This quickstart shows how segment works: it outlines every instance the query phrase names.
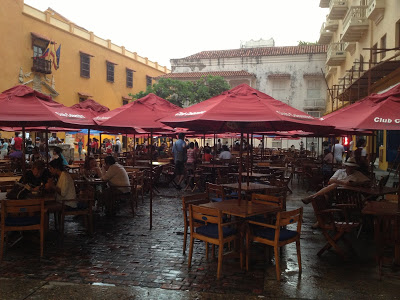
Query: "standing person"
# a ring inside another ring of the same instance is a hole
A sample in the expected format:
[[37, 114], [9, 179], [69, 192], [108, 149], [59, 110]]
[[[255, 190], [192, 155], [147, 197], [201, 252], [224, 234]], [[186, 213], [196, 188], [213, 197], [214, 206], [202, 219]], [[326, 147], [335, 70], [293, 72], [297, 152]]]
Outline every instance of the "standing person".
[[349, 144], [348, 149], [346, 156], [346, 161], [351, 157], [353, 156], [352, 153], [354, 145], [354, 140], [352, 139]]
[[79, 139], [78, 144], [77, 142], [78, 148], [79, 159], [81, 160], [82, 151], [83, 147], [83, 143], [82, 139]]
[[222, 144], [220, 139], [218, 139], [217, 144], [217, 153], [220, 153], [222, 148]]
[[13, 150], [18, 151], [22, 151], [22, 143], [23, 141], [21, 137], [20, 138], [20, 134], [19, 132], [15, 132], [15, 137], [12, 139], [11, 144], [13, 146]]
[[189, 144], [189, 148], [187, 150], [187, 155], [186, 168], [192, 170], [196, 169], [195, 168], [195, 163], [197, 158], [196, 153], [194, 142], [190, 142]]
[[336, 161], [336, 162], [341, 164], [343, 159], [343, 153], [345, 152], [344, 148], [342, 144], [340, 144], [338, 139], [336, 139], [335, 142], [335, 144], [332, 149], [333, 154]]
[[313, 158], [315, 155], [315, 146], [314, 142], [311, 142], [311, 154]]
[[93, 142], [91, 144], [92, 153], [95, 154], [99, 153], [98, 152], [99, 147], [98, 140], [98, 139], [94, 137], [93, 140]]
[[304, 142], [301, 140], [299, 144], [300, 146], [300, 151], [304, 151]]
[[367, 152], [365, 148], [366, 144], [366, 140], [362, 138], [358, 140], [356, 145], [357, 149], [354, 152], [354, 157], [356, 162], [359, 166], [359, 171], [368, 176], [369, 174], [368, 165]]
[[185, 134], [181, 132], [178, 136], [178, 140], [174, 143], [172, 149], [172, 153], [174, 154], [175, 170], [175, 175], [177, 176], [178, 180], [179, 181], [176, 183], [176, 187], [178, 190], [182, 189], [180, 185], [184, 178], [184, 163], [186, 159], [186, 144], [184, 140]]
[[122, 145], [120, 141], [119, 137], [116, 138], [115, 151], [117, 153], [121, 153], [122, 151]]
[[5, 156], [8, 155], [8, 144], [9, 146], [7, 139], [1, 139], [2, 147], [1, 145], [0, 155], [0, 159], [4, 159]]
[[106, 154], [108, 155], [112, 155], [113, 147], [113, 146], [110, 140], [108, 139], [106, 139], [105, 146]]

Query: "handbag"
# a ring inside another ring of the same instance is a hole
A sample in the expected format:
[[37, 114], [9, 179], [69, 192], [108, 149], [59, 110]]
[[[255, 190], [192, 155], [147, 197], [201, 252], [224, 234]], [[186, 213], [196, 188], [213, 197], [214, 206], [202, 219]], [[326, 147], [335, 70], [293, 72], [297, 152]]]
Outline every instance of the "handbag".
[[10, 200], [19, 200], [27, 198], [27, 197], [30, 192], [30, 187], [29, 185], [25, 185], [18, 182], [16, 182], [11, 190], [6, 194], [6, 198]]

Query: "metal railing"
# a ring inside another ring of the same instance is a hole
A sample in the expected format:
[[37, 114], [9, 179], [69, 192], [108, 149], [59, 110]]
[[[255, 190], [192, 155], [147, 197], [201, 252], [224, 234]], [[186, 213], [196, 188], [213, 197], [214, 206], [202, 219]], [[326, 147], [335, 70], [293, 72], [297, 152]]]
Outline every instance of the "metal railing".
[[33, 62], [32, 71], [38, 72], [46, 74], [51, 74], [51, 65], [52, 61], [50, 60], [46, 60], [45, 58], [33, 57]]

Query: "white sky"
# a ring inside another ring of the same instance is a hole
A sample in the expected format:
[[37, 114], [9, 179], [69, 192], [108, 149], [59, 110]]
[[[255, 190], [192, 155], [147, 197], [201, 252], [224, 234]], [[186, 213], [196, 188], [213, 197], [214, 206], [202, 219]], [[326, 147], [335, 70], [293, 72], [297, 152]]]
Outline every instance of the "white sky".
[[318, 40], [321, 26], [328, 12], [326, 8], [319, 8], [320, 0], [204, 0], [200, 1], [182, 0], [44, 0], [25, 0], [25, 3], [42, 11], [50, 7], [77, 25], [94, 32], [95, 35], [105, 39], [109, 39], [114, 43], [153, 61], [170, 68], [170, 59], [184, 57], [207, 50], [239, 49], [241, 41], [275, 38], [275, 46], [295, 46], [300, 41], [314, 42]]

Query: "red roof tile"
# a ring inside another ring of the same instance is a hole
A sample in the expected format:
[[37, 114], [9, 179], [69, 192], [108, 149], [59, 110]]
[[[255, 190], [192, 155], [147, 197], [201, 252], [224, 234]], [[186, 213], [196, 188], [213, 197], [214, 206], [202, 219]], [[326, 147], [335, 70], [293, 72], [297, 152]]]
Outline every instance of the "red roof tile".
[[207, 75], [226, 77], [231, 77], [250, 76], [254, 76], [254, 75], [246, 71], [241, 70], [243, 71], [218, 71], [202, 72], [198, 72], [178, 73], [171, 73], [167, 74], [157, 77], [158, 78], [200, 78], [203, 76], [209, 76]]
[[309, 54], [327, 53], [327, 45], [306, 45], [304, 46], [295, 46], [273, 47], [247, 48], [236, 49], [226, 50], [221, 50], [203, 51], [187, 57], [183, 58], [184, 60], [201, 59], [229, 58], [232, 57], [244, 57], [267, 56], [296, 55]]

